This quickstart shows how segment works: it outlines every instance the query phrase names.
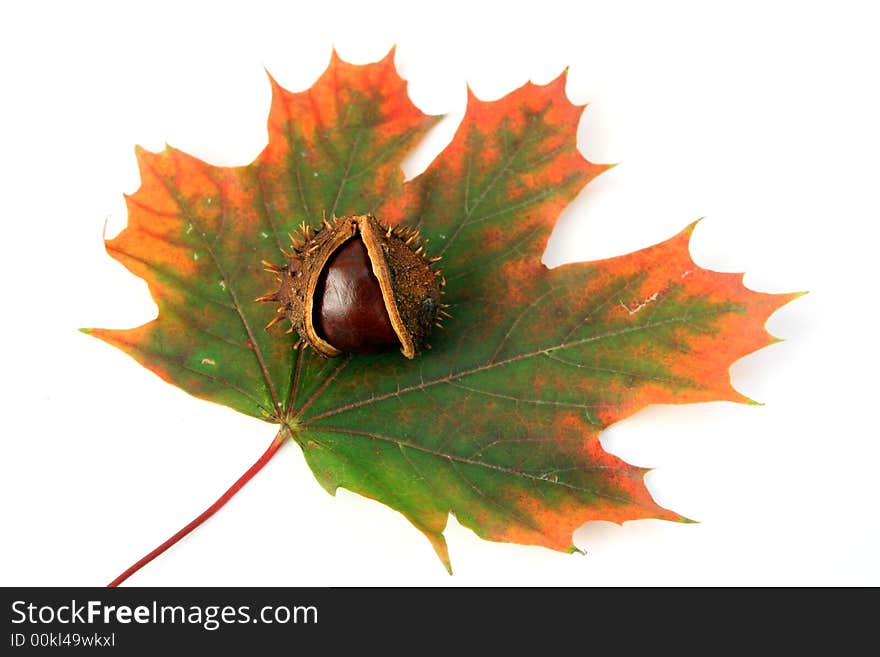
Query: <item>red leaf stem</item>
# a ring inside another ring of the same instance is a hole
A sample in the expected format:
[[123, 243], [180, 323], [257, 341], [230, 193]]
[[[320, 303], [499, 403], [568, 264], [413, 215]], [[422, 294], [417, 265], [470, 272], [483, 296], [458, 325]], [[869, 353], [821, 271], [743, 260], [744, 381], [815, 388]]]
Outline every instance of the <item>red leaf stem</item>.
[[268, 463], [284, 442], [288, 434], [284, 427], [275, 437], [269, 447], [249, 469], [236, 480], [228, 490], [224, 493], [209, 507], [184, 527], [160, 545], [136, 562], [108, 584], [108, 588], [115, 588], [144, 566], [163, 553], [203, 523], [221, 508]]

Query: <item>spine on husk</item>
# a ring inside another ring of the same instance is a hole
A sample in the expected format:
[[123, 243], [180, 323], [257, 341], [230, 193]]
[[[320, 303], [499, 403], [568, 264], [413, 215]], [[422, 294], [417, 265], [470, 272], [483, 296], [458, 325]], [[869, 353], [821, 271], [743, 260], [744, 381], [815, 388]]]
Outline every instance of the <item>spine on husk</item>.
[[269, 323], [267, 329], [286, 318], [292, 324], [287, 333], [296, 332], [300, 338], [294, 346], [311, 347], [323, 357], [336, 357], [344, 352], [332, 344], [332, 338], [322, 335], [315, 316], [322, 299], [318, 298], [321, 275], [334, 255], [350, 240], [361, 240], [368, 256], [370, 269], [381, 292], [381, 300], [403, 355], [411, 359], [424, 348], [431, 348], [428, 340], [434, 328], [441, 325], [441, 317], [448, 317], [447, 305], [441, 302], [445, 280], [437, 264], [441, 258], [427, 256], [424, 242], [416, 229], [406, 226], [388, 226], [372, 215], [357, 215], [325, 220], [317, 230], [304, 223], [298, 236], [291, 236], [291, 252], [283, 252], [286, 262], [282, 265], [264, 262], [266, 269], [275, 274], [280, 284], [278, 290], [261, 297], [257, 301], [277, 303], [278, 316]]

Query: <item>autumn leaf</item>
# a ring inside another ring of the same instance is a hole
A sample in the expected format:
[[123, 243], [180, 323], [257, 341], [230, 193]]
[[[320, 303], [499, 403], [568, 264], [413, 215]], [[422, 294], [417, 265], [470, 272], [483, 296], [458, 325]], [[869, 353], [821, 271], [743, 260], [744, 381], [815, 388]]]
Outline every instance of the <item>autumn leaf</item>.
[[[689, 257], [688, 242], [693, 224], [666, 242], [621, 257], [548, 269], [540, 261], [556, 217], [586, 183], [609, 167], [584, 160], [574, 141], [581, 108], [565, 99], [565, 74], [545, 86], [528, 84], [496, 102], [482, 102], [469, 93], [467, 111], [454, 139], [421, 176], [405, 183], [400, 163], [438, 118], [424, 115], [411, 104], [393, 65], [393, 51], [382, 62], [358, 67], [333, 58], [325, 74], [307, 92], [290, 93], [273, 81], [268, 145], [250, 166], [217, 168], [170, 147], [158, 154], [137, 150], [142, 185], [128, 198], [129, 226], [107, 244], [108, 252], [147, 283], [160, 311], [157, 319], [133, 330], [93, 329], [87, 331], [121, 349], [166, 380], [192, 394], [281, 426], [272, 446], [236, 485], [246, 482], [288, 437], [296, 441], [320, 484], [331, 493], [341, 486], [395, 508], [426, 536], [447, 568], [451, 568], [443, 533], [449, 513], [484, 538], [572, 551], [572, 532], [588, 520], [685, 519], [655, 504], [644, 484], [645, 471], [603, 451], [598, 437], [604, 428], [650, 404], [746, 399], [731, 387], [728, 371], [733, 361], [774, 341], [763, 327], [770, 313], [796, 296], [760, 294], [744, 288], [741, 276], [702, 270]], [[411, 361], [396, 352], [329, 359], [292, 347], [297, 336], [262, 330], [276, 315], [275, 308], [253, 301], [276, 285], [260, 261], [279, 262], [292, 230], [303, 222], [318, 226], [324, 215], [367, 214], [420, 227], [432, 256], [440, 255], [453, 319], [431, 340], [433, 348]], [[187, 533], [206, 517], [205, 513], [181, 531]]]

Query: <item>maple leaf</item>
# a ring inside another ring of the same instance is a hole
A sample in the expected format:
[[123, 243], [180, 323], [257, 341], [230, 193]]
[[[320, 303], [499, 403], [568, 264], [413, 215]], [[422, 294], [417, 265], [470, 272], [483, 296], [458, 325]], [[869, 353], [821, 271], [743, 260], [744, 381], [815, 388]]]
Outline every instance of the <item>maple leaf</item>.
[[[744, 288], [741, 275], [712, 272], [696, 266], [687, 251], [693, 225], [668, 241], [625, 256], [547, 269], [540, 261], [556, 217], [588, 181], [609, 167], [588, 162], [576, 149], [575, 128], [583, 108], [565, 99], [565, 73], [545, 86], [528, 84], [496, 102], [482, 102], [469, 93], [466, 114], [452, 141], [423, 174], [406, 183], [399, 164], [437, 119], [415, 109], [393, 67], [393, 51], [381, 62], [359, 67], [333, 57], [327, 70], [309, 91], [291, 94], [273, 81], [268, 145], [250, 166], [215, 167], [170, 147], [159, 153], [137, 150], [142, 185], [128, 200], [129, 226], [106, 244], [110, 254], [147, 282], [160, 311], [156, 320], [130, 330], [92, 329], [86, 331], [123, 350], [164, 379], [194, 395], [281, 426], [268, 451], [216, 504], [113, 582], [118, 583], [212, 514], [267, 462], [286, 438], [296, 440], [319, 483], [331, 493], [341, 486], [394, 507], [425, 534], [447, 568], [451, 568], [443, 533], [450, 512], [482, 538], [573, 551], [572, 532], [589, 520], [685, 519], [655, 504], [643, 482], [645, 472], [602, 450], [600, 430], [652, 403], [683, 403], [715, 400], [748, 401], [731, 387], [728, 370], [733, 361], [774, 341], [763, 327], [770, 314], [797, 295], [767, 295]], [[410, 361], [395, 352], [327, 360], [310, 351], [291, 349], [296, 337], [262, 331], [276, 310], [253, 301], [274, 285], [260, 261], [278, 261], [293, 228], [303, 222], [318, 226], [323, 215], [375, 214], [387, 222], [417, 225], [442, 263], [453, 314], [446, 331], [432, 337], [433, 349]]]

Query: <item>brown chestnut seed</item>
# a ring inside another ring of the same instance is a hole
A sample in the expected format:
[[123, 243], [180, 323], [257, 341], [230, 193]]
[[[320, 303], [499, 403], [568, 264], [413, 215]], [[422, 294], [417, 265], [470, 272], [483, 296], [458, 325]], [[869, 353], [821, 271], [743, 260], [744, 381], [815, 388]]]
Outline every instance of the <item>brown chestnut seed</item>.
[[346, 353], [373, 353], [396, 345], [407, 358], [412, 358], [423, 348], [428, 348], [427, 340], [440, 315], [448, 316], [440, 300], [445, 279], [435, 267], [440, 258], [428, 258], [417, 230], [409, 227], [388, 226], [368, 214], [325, 220], [323, 226], [316, 230], [305, 224], [301, 226], [302, 239], [293, 238], [293, 253], [283, 253], [288, 260], [283, 267], [264, 262], [267, 270], [276, 274], [281, 284], [277, 292], [260, 297], [258, 301], [279, 303], [278, 315], [266, 328], [286, 317], [300, 337], [300, 341], [326, 358]]
[[348, 240], [329, 258], [321, 274], [315, 291], [314, 322], [317, 333], [330, 344], [344, 352], [359, 353], [375, 353], [400, 344], [385, 307], [379, 283], [372, 271], [366, 247], [359, 238], [355, 237]]

